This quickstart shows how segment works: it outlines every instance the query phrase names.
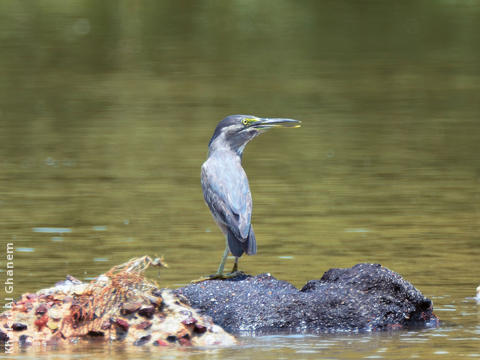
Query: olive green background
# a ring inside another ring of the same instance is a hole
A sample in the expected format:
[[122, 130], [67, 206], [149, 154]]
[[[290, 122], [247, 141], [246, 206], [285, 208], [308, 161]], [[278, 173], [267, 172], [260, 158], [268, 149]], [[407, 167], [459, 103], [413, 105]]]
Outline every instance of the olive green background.
[[[50, 286], [68, 274], [87, 280], [130, 258], [146, 254], [164, 255], [171, 268], [148, 273], [163, 286], [176, 287], [216, 270], [225, 242], [204, 204], [198, 177], [214, 127], [226, 115], [239, 113], [270, 117], [288, 117], [302, 120], [302, 128], [273, 130], [247, 145], [243, 163], [249, 178], [254, 202], [253, 221], [258, 243], [258, 256], [240, 258], [240, 269], [252, 274], [267, 272], [300, 286], [332, 267], [349, 267], [360, 262], [377, 262], [401, 274], [434, 301], [435, 313], [444, 321], [441, 329], [354, 336], [245, 338], [243, 346], [233, 349], [171, 353], [171, 357], [270, 358], [425, 358], [480, 357], [479, 308], [471, 298], [480, 282], [480, 1], [247, 1], [4, 1], [0, 3], [0, 232], [1, 243], [13, 242], [15, 247], [15, 295]], [[90, 348], [76, 351], [86, 356], [123, 358], [137, 355]], [[5, 255], [1, 255], [2, 281], [5, 277]], [[153, 355], [145, 349], [140, 357]]]

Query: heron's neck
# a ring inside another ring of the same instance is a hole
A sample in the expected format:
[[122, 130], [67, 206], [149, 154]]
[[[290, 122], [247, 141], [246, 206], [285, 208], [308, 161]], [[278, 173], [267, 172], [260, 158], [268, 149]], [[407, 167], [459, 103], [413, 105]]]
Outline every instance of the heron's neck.
[[213, 148], [213, 150], [210, 146], [208, 154], [208, 158], [214, 158], [221, 159], [222, 162], [240, 162], [241, 164], [242, 158], [242, 153], [239, 154], [239, 153], [229, 148]]
[[221, 137], [220, 139], [216, 139], [210, 144], [208, 156], [210, 157], [214, 154], [222, 154], [229, 155], [234, 158], [238, 158], [241, 161], [243, 153], [246, 143], [238, 144], [234, 142], [228, 142], [222, 141]]

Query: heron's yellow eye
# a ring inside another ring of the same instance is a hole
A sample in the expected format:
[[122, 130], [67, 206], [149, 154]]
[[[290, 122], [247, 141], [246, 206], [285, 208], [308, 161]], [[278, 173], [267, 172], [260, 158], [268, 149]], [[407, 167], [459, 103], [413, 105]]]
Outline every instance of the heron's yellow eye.
[[248, 125], [249, 122], [247, 118], [244, 118], [242, 121], [242, 122], [245, 126]]

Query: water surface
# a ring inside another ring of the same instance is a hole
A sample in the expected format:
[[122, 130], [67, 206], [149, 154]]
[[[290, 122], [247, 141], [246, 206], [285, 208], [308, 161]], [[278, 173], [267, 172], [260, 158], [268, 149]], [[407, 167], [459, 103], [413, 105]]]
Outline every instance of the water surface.
[[[70, 274], [87, 280], [132, 257], [147, 254], [164, 255], [171, 268], [160, 273], [160, 284], [175, 288], [216, 269], [225, 243], [203, 202], [199, 180], [200, 167], [206, 155], [208, 141], [217, 122], [229, 114], [241, 113], [302, 119], [302, 128], [270, 131], [247, 146], [243, 159], [254, 199], [253, 222], [258, 242], [258, 256], [241, 258], [240, 268], [251, 274], [267, 272], [300, 286], [333, 267], [349, 267], [360, 262], [377, 262], [401, 274], [434, 301], [435, 311], [444, 324], [438, 329], [379, 334], [242, 338], [242, 347], [169, 353], [170, 358], [389, 358], [480, 358], [480, 307], [471, 299], [480, 280], [480, 28], [480, 1], [363, 1], [275, 1], [90, 2], [52, 1], [35, 3], [1, 2], [0, 11], [0, 239], [15, 244], [15, 295], [46, 287]], [[115, 347], [71, 350], [79, 357], [151, 358], [150, 350], [132, 351]], [[50, 357], [41, 353], [27, 353], [21, 358]], [[58, 358], [70, 354], [58, 351]]]

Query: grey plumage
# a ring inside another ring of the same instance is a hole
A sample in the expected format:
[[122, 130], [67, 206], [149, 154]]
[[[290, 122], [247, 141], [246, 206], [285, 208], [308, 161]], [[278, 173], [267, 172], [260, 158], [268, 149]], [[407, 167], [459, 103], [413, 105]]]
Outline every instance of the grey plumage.
[[252, 199], [247, 176], [241, 165], [243, 151], [247, 143], [259, 134], [273, 127], [299, 127], [299, 121], [290, 119], [268, 119], [247, 115], [232, 115], [224, 119], [218, 124], [210, 141], [208, 157], [201, 169], [201, 182], [205, 201], [209, 208], [216, 222], [226, 237], [227, 248], [225, 252], [217, 274], [222, 273], [224, 264], [229, 251], [236, 257], [234, 269], [236, 269], [237, 259], [245, 253], [252, 256], [257, 250], [255, 235], [251, 224], [252, 208]]
[[241, 165], [240, 158], [236, 153], [230, 151], [212, 152], [202, 167], [201, 175], [202, 185], [205, 201], [209, 207], [214, 218], [224, 234], [227, 236], [229, 249], [234, 256], [239, 257], [245, 252], [249, 255], [256, 254], [256, 245], [255, 238], [251, 224], [252, 204], [251, 194], [247, 177]]

